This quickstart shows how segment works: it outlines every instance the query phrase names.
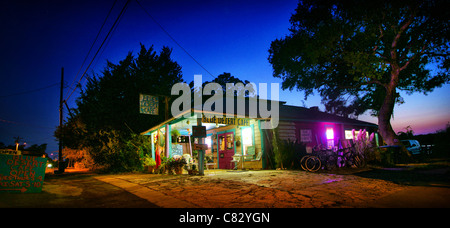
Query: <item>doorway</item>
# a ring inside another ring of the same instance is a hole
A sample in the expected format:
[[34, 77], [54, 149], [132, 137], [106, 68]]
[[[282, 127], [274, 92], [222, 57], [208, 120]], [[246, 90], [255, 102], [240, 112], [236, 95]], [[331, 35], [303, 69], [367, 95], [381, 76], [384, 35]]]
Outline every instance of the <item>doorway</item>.
[[234, 142], [234, 132], [226, 132], [228, 133], [218, 134], [218, 144], [219, 168], [222, 169], [233, 169], [235, 164], [231, 164], [231, 160], [233, 160], [233, 157], [235, 153]]

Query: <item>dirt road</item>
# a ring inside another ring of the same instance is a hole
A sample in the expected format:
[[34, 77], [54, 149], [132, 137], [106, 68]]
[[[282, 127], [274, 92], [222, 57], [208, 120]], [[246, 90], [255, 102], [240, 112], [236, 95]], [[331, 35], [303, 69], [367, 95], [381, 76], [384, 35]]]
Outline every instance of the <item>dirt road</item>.
[[101, 175], [90, 173], [81, 173], [58, 176], [52, 175], [46, 176], [42, 193], [28, 194], [18, 194], [12, 193], [0, 194], [0, 207], [139, 207], [190, 208], [350, 208], [383, 207], [450, 207], [450, 182], [448, 169], [439, 172], [426, 173], [392, 170], [371, 170], [336, 174], [281, 170], [243, 171], [209, 170], [202, 176], [176, 175], [143, 174], [139, 173], [112, 175]]

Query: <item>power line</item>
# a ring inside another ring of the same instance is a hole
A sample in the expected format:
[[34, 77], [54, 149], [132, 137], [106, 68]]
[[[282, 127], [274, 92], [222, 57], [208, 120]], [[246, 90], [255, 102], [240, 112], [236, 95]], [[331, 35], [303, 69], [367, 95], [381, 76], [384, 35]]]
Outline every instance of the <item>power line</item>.
[[178, 43], [162, 25], [152, 16], [151, 15], [141, 4], [138, 0], [135, 0], [137, 3], [144, 11], [150, 18], [153, 22], [157, 24], [166, 35], [179, 47], [195, 62], [204, 70], [210, 75], [214, 78], [217, 78], [211, 73], [201, 64], [182, 46]]
[[0, 119], [0, 122], [3, 122], [8, 124], [12, 124], [25, 126], [30, 127], [44, 129], [54, 129], [54, 128], [38, 125], [26, 123], [24, 123], [13, 121], [8, 120]]
[[[114, 29], [119, 20], [124, 13], [127, 7], [130, 0], [127, 0], [127, 1], [116, 19], [114, 23], [110, 29], [108, 33], [101, 44], [97, 51], [82, 75], [79, 80], [78, 83], [79, 84], [83, 78], [98, 54], [103, 46], [107, 40], [109, 36]], [[76, 90], [72, 90], [72, 91], [68, 97], [64, 100], [66, 101], [70, 98], [75, 91]]]
[[[75, 82], [78, 76], [86, 61], [89, 56], [90, 53], [94, 46], [97, 41], [98, 38], [102, 31], [105, 24], [106, 24], [107, 20], [109, 17], [117, 1], [118, 0], [115, 0], [105, 19], [95, 38], [94, 41], [91, 46], [78, 71], [74, 79], [74, 80], [69, 87], [73, 87], [72, 86]], [[69, 93], [66, 94], [66, 95], [67, 96]]]
[[22, 95], [30, 93], [38, 92], [39, 91], [53, 87], [55, 87], [55, 86], [59, 85], [59, 83], [55, 83], [41, 88], [31, 90], [17, 93], [6, 95], [0, 96], [0, 98], [4, 98], [13, 96]]

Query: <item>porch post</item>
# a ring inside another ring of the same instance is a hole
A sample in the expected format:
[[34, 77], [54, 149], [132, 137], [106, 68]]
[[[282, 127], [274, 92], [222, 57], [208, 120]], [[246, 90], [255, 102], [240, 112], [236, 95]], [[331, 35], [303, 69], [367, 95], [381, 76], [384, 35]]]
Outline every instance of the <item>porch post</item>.
[[169, 124], [166, 124], [165, 127], [165, 148], [166, 146], [165, 152], [166, 158], [169, 158], [169, 154], [171, 142], [170, 138], [170, 134], [169, 130], [170, 132]]
[[[205, 151], [203, 150], [199, 150], [198, 153], [198, 165], [199, 175], [204, 175], [204, 161]], [[197, 126], [202, 126], [202, 118], [200, 117], [201, 118], [197, 118]], [[198, 138], [199, 140], [198, 144], [204, 144], [205, 140], [205, 138], [201, 137], [203, 138]]]

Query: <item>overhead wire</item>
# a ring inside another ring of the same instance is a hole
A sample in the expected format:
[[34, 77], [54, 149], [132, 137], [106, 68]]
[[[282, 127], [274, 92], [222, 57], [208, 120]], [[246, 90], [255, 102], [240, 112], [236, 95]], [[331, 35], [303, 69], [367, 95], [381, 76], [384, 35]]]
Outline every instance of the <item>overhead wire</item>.
[[50, 129], [54, 129], [54, 128], [33, 124], [18, 122], [14, 121], [6, 120], [0, 118], [0, 122], [3, 122], [9, 124], [21, 125], [24, 126], [36, 128]]
[[[217, 78], [209, 71], [194, 57], [167, 31], [147, 10], [138, 0], [135, 0], [139, 6], [154, 23], [158, 25], [163, 32], [184, 52], [198, 65], [210, 75], [214, 78]], [[90, 67], [105, 43], [110, 37], [111, 32], [114, 32], [117, 25], [125, 11], [127, 7], [130, 0], [127, 1], [115, 21], [113, 25], [106, 36], [89, 64], [80, 78], [77, 84], [80, 84], [81, 80], [85, 77], [87, 71]], [[75, 87], [70, 93], [64, 101], [65, 102], [72, 96], [76, 89]], [[87, 58], [91, 50], [89, 50], [88, 54], [85, 59]], [[107, 19], [112, 9], [112, 8], [108, 14]], [[102, 29], [106, 21], [106, 18], [105, 21], [101, 29]], [[91, 48], [92, 50], [95, 40]], [[96, 41], [99, 33], [100, 35], [100, 30], [97, 36]], [[83, 66], [85, 61], [84, 60], [82, 66]], [[114, 7], [115, 2], [112, 6]], [[104, 48], [102, 52], [103, 54]]]
[[[70, 85], [69, 87], [73, 87], [71, 86], [75, 83], [78, 76], [85, 63], [89, 56], [94, 46], [97, 41], [98, 37], [100, 36], [101, 32], [107, 21], [117, 1], [118, 0], [115, 0], [107, 15], [94, 40], [90, 48], [81, 65], [73, 81]], [[67, 96], [69, 93], [66, 94], [66, 95]]]
[[143, 10], [155, 24], [157, 24], [164, 33], [180, 48], [196, 63], [204, 70], [210, 75], [214, 78], [217, 78], [210, 72], [185, 49], [166, 29], [153, 17], [141, 4], [138, 0], [135, 0], [136, 2]]
[[40, 88], [31, 90], [17, 93], [6, 95], [0, 96], [0, 98], [4, 98], [13, 96], [22, 95], [30, 93], [38, 92], [39, 91], [53, 87], [57, 86], [61, 83], [56, 83]]
[[[106, 36], [100, 46], [97, 50], [94, 56], [85, 70], [78, 81], [77, 85], [78, 84], [79, 84], [94, 61], [96, 57], [100, 51], [110, 35], [112, 31], [113, 31], [122, 15], [123, 15], [130, 1], [131, 0], [127, 0], [121, 11], [114, 22], [114, 23], [108, 32]], [[76, 89], [74, 90], [72, 90], [72, 91], [66, 99], [64, 99], [64, 103], [66, 101], [72, 96]]]

